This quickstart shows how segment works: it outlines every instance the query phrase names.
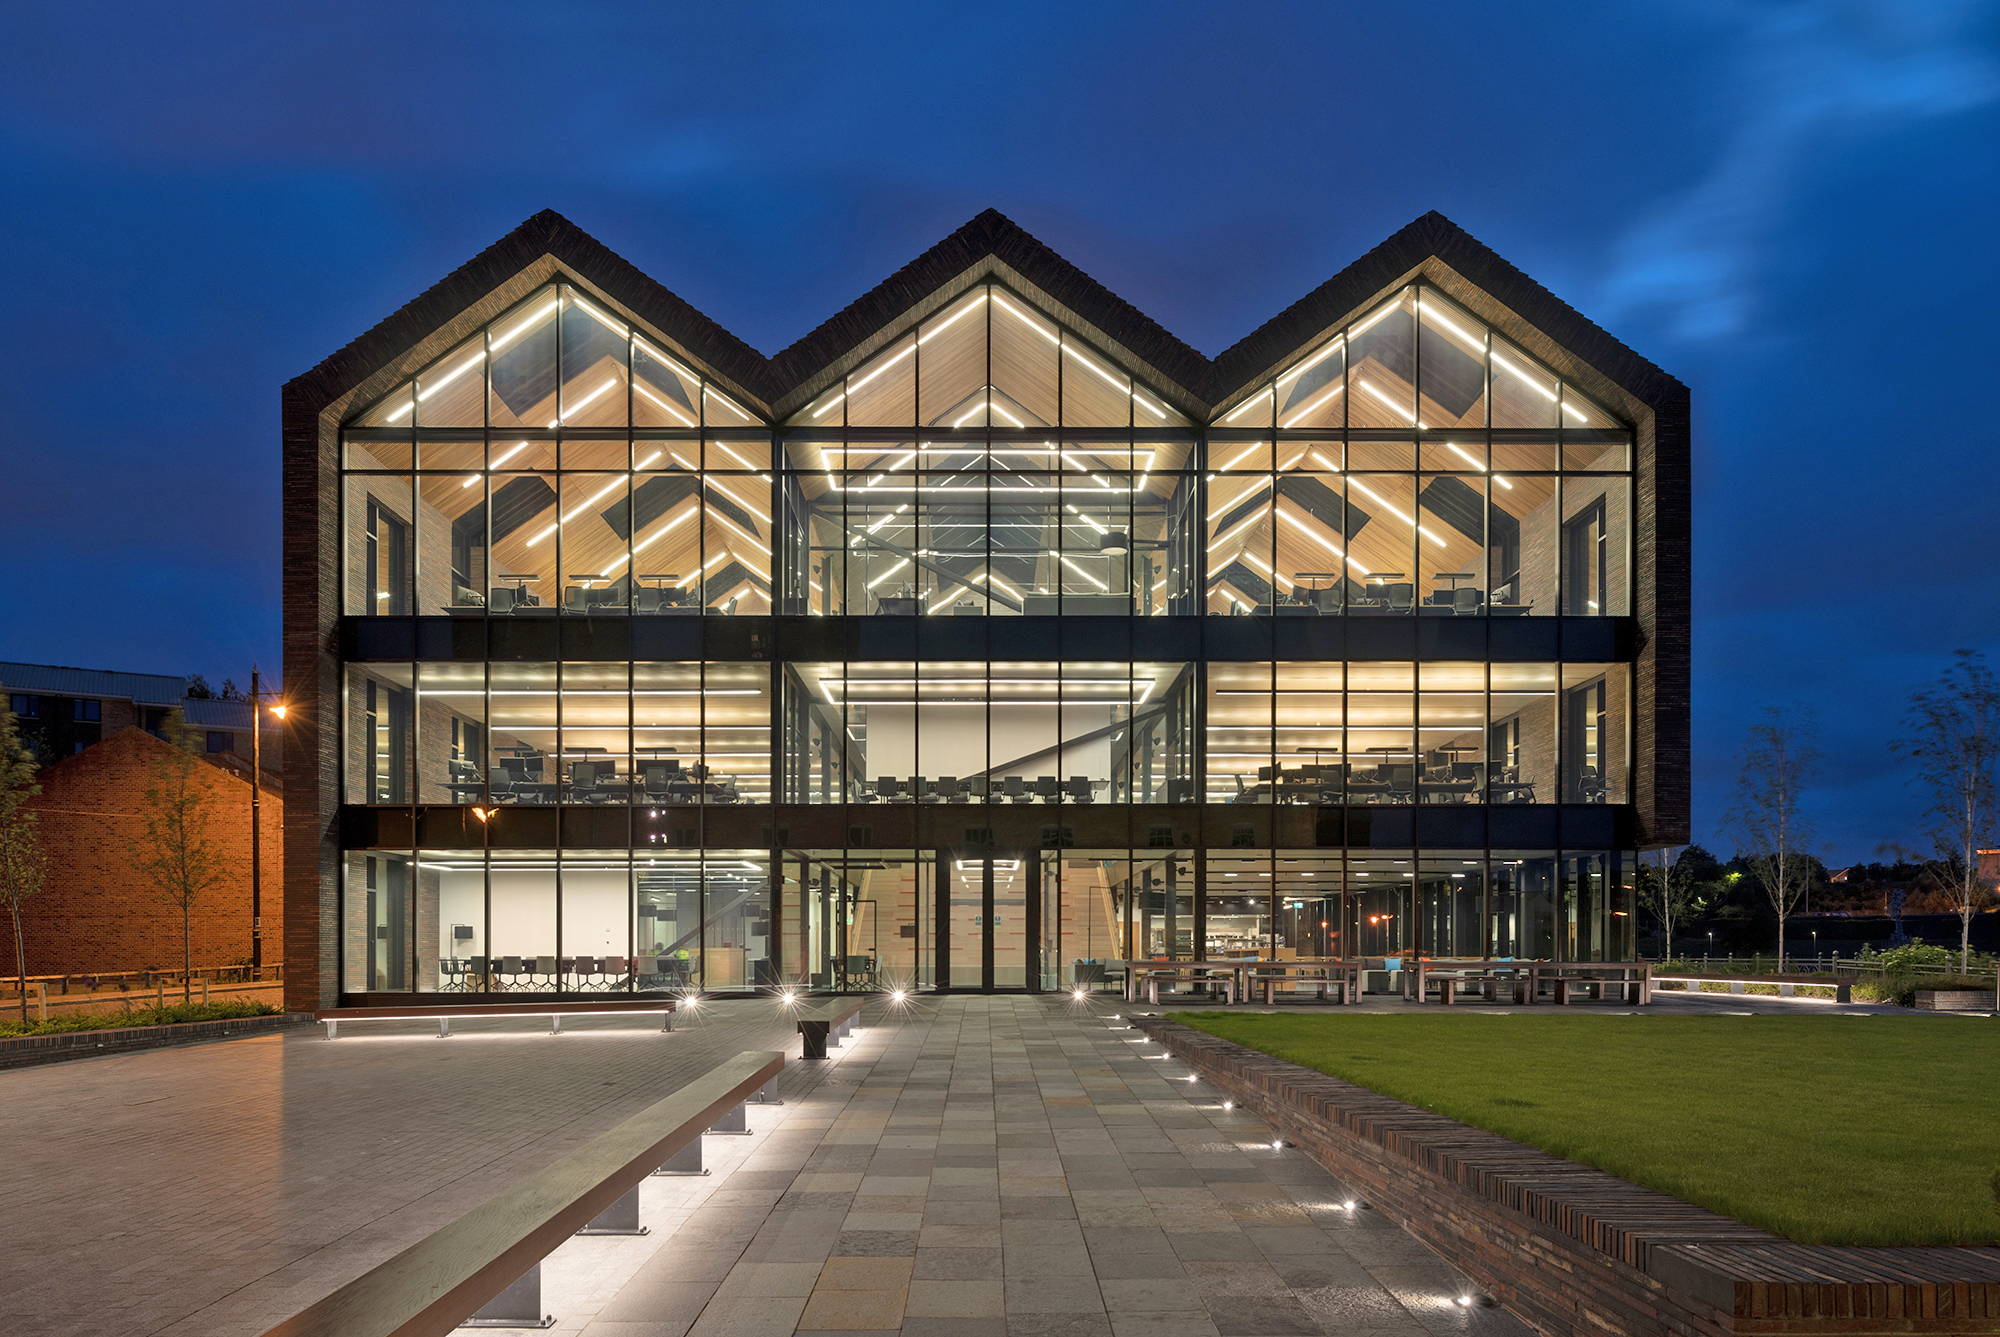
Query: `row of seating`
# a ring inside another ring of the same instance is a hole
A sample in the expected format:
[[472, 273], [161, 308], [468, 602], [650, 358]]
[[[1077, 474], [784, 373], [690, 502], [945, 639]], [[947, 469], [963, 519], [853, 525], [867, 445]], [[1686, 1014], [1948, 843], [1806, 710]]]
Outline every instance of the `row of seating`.
[[634, 983], [641, 988], [673, 987], [690, 982], [690, 962], [679, 957], [651, 955], [633, 957], [545, 956], [500, 955], [440, 959], [439, 968], [441, 988], [477, 992], [490, 988], [512, 991], [624, 991]]
[[545, 768], [538, 764], [530, 770], [521, 758], [509, 758], [504, 765], [490, 769], [482, 785], [475, 762], [450, 760], [446, 787], [458, 802], [529, 803], [623, 803], [632, 801], [662, 804], [731, 803], [742, 801], [734, 777], [717, 775], [700, 763], [684, 769], [674, 760], [641, 763], [638, 776], [620, 775], [614, 762], [571, 762], [565, 782], [544, 781]]
[[[1273, 603], [1260, 604], [1255, 611], [1260, 615], [1293, 616], [1337, 615], [1343, 612], [1359, 614], [1420, 614], [1430, 616], [1471, 616], [1486, 613], [1497, 616], [1524, 616], [1532, 610], [1532, 603], [1514, 602], [1510, 592], [1488, 604], [1484, 591], [1472, 587], [1433, 591], [1418, 602], [1412, 582], [1398, 582], [1360, 587], [1352, 595], [1339, 586], [1318, 589], [1296, 588], [1289, 594], [1280, 594]], [[1240, 604], [1234, 608], [1240, 616], [1248, 613]]]
[[1108, 786], [1109, 781], [1074, 775], [1064, 782], [1053, 776], [1042, 776], [1029, 780], [1021, 776], [956, 778], [947, 776], [934, 779], [917, 776], [905, 780], [887, 776], [857, 783], [853, 797], [856, 802], [949, 803], [984, 802], [1041, 803], [1091, 803], [1095, 789]]

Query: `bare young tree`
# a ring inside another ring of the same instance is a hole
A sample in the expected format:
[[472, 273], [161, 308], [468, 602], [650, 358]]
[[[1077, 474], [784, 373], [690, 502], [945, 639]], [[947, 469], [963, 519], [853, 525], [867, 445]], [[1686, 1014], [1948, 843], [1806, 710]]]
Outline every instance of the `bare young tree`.
[[132, 866], [171, 904], [180, 909], [183, 918], [184, 1002], [191, 1002], [191, 911], [201, 896], [225, 880], [225, 863], [221, 849], [208, 837], [211, 812], [210, 793], [202, 783], [204, 763], [195, 750], [194, 736], [178, 709], [168, 714], [164, 731], [172, 751], [153, 763], [151, 782], [146, 789], [145, 834], [131, 856]]
[[[42, 792], [35, 778], [38, 766], [34, 752], [21, 744], [14, 713], [0, 707], [0, 899], [6, 902], [12, 919], [23, 1022], [27, 1020], [25, 953], [21, 914], [23, 902], [44, 889], [49, 861], [40, 839], [37, 815], [26, 808], [27, 801]], [[4, 689], [0, 689], [0, 700], [4, 700]]]
[[1814, 862], [1808, 851], [1813, 828], [1801, 804], [1802, 793], [1810, 784], [1821, 755], [1815, 745], [1816, 723], [1810, 710], [1800, 705], [1788, 711], [1767, 706], [1763, 720], [1749, 727], [1739, 761], [1739, 775], [1725, 824], [1735, 835], [1739, 854], [1747, 861], [1760, 880], [1778, 918], [1778, 971], [1783, 974], [1785, 922], [1807, 892]]
[[1672, 960], [1672, 943], [1675, 927], [1696, 905], [1698, 900], [1691, 867], [1684, 867], [1679, 856], [1685, 852], [1685, 846], [1673, 851], [1663, 849], [1639, 855], [1639, 892], [1642, 904], [1661, 920], [1665, 937], [1665, 959]]
[[1996, 763], [2000, 763], [2000, 686], [1982, 654], [1962, 649], [1935, 683], [1914, 693], [1906, 719], [1910, 736], [1892, 743], [1893, 750], [1917, 764], [1917, 782], [1929, 797], [1926, 834], [1936, 857], [1927, 863], [1938, 883], [1948, 890], [1961, 923], [1961, 970], [1968, 969], [1970, 921], [1993, 893], [1979, 875], [1979, 849], [1992, 847], [2000, 821], [2000, 788], [1996, 788]]

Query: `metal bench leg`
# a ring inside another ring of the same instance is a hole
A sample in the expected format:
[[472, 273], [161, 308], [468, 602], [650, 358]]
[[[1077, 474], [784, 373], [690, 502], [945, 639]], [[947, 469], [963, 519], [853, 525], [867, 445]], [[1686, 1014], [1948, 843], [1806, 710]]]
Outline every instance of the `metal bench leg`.
[[439, 1038], [449, 1038], [450, 1034], [450, 1019], [447, 1015], [438, 1017], [439, 1034]]
[[547, 1328], [553, 1326], [556, 1319], [542, 1312], [540, 1286], [540, 1265], [538, 1261], [520, 1278], [459, 1326], [467, 1328]]
[[322, 1022], [326, 1029], [326, 1039], [331, 1040], [337, 1038], [338, 1028], [338, 1021], [334, 1019], [327, 1019]]
[[1159, 1002], [1159, 983], [1157, 978], [1147, 980], [1147, 997], [1150, 1005], [1157, 1006]]
[[640, 1236], [649, 1234], [649, 1229], [639, 1224], [639, 1188], [635, 1184], [633, 1188], [578, 1231], [578, 1235], [607, 1235]]
[[663, 1023], [661, 1030], [662, 1033], [670, 1033], [673, 1028], [672, 1024], [673, 1012], [670, 1010], [662, 1013]]
[[551, 1034], [560, 1034], [562, 1029], [562, 1018], [561, 1014], [553, 1014], [551, 1017]]
[[1454, 1004], [1454, 981], [1446, 978], [1440, 981], [1441, 1005], [1450, 1006]]
[[802, 1039], [802, 1058], [806, 1060], [823, 1059], [827, 1057], [826, 1029], [823, 1025], [809, 1022], [800, 1022], [799, 1029]]
[[782, 1105], [786, 1102], [775, 1096], [774, 1091], [776, 1078], [773, 1078], [757, 1091], [750, 1099], [761, 1105]]
[[706, 1176], [711, 1173], [702, 1165], [702, 1142], [698, 1135], [683, 1149], [672, 1156], [652, 1173], [661, 1177], [687, 1177]]
[[748, 1127], [746, 1111], [744, 1103], [739, 1103], [706, 1130], [708, 1134], [727, 1135], [750, 1135], [752, 1130]]

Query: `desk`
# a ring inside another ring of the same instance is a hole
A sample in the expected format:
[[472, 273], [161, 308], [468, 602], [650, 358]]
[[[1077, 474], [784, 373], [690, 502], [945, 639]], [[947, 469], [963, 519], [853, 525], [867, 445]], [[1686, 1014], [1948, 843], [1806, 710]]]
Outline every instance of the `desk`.
[[1379, 582], [1388, 581], [1399, 581], [1405, 578], [1406, 573], [1396, 572], [1369, 572], [1365, 574], [1365, 579], [1374, 580]]

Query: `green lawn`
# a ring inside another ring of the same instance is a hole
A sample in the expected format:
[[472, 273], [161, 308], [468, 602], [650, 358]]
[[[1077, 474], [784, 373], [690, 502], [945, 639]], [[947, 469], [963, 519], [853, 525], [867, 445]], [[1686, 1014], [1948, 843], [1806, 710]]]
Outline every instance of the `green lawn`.
[[1832, 1244], [1960, 1244], [2000, 1242], [1995, 1169], [2000, 1169], [2000, 1020], [1865, 1015], [1693, 1017], [1483, 1011], [1434, 1015], [1174, 1013], [1173, 1021], [1373, 1089], [1801, 1241]]

